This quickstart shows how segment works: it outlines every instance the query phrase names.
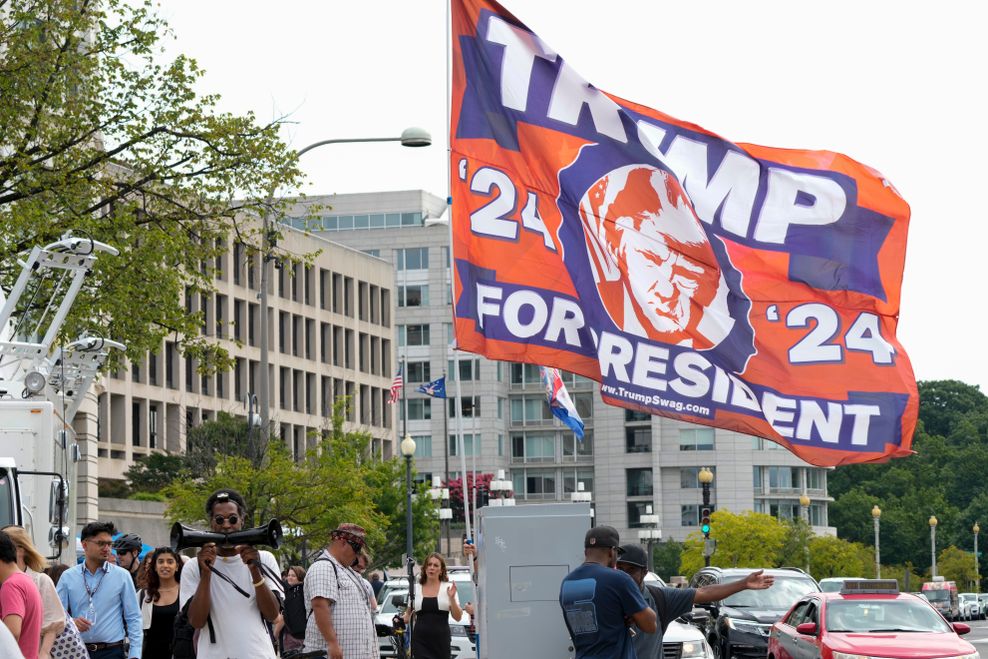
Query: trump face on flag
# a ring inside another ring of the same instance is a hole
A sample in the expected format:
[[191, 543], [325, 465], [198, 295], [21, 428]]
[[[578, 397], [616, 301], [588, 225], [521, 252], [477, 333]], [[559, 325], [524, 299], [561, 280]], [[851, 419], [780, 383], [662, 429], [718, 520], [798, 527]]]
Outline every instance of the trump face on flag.
[[727, 307], [727, 286], [709, 241], [699, 221], [686, 199], [679, 182], [667, 172], [649, 165], [628, 165], [615, 169], [602, 177], [585, 193], [579, 209], [598, 293], [606, 311], [618, 327], [629, 333], [665, 343], [707, 349], [716, 345], [729, 334], [734, 324]]

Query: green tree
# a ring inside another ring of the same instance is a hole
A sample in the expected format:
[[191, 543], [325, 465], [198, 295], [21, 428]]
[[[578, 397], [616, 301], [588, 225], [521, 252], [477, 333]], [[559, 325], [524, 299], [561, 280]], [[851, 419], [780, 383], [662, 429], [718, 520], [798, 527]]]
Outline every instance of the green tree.
[[809, 524], [798, 518], [790, 520], [781, 520], [786, 533], [785, 539], [777, 558], [777, 564], [784, 566], [798, 567], [804, 570], [808, 559], [807, 554], [810, 540], [813, 536], [813, 531]]
[[973, 590], [976, 582], [975, 562], [973, 553], [964, 551], [953, 546], [949, 546], [940, 552], [937, 562], [937, 574], [943, 576], [945, 580], [954, 580], [961, 591]]
[[874, 576], [874, 567], [863, 560], [867, 557], [862, 546], [834, 536], [814, 536], [809, 541], [811, 575], [818, 579], [843, 576], [852, 577], [870, 578]]
[[[253, 115], [237, 116], [217, 111], [218, 96], [196, 94], [202, 73], [195, 61], [183, 56], [162, 62], [162, 39], [169, 32], [164, 21], [153, 13], [151, 0], [6, 0], [0, 8], [0, 222], [0, 285], [8, 290], [19, 269], [13, 256], [33, 246], [50, 243], [68, 231], [111, 244], [121, 250], [120, 257], [99, 259], [64, 327], [66, 335], [74, 338], [84, 331], [125, 342], [130, 357], [138, 358], [158, 348], [166, 335], [174, 335], [184, 353], [196, 357], [204, 369], [229, 363], [225, 351], [199, 330], [204, 318], [182, 306], [183, 292], [192, 296], [211, 289], [217, 255], [226, 251], [233, 239], [256, 246], [259, 237], [242, 218], [268, 209], [269, 191], [301, 181], [295, 155], [278, 137], [278, 122], [260, 126]], [[27, 304], [23, 314], [44, 312]]]
[[657, 543], [653, 546], [653, 559], [655, 572], [667, 582], [671, 576], [679, 575], [682, 551], [684, 547], [683, 543], [672, 540], [665, 540]]
[[[717, 540], [716, 551], [710, 560], [712, 565], [724, 567], [775, 567], [778, 563], [779, 553], [785, 543], [787, 531], [783, 524], [770, 515], [748, 511], [738, 514], [725, 510], [716, 510], [711, 517], [711, 537]], [[690, 534], [685, 541], [681, 559], [680, 570], [684, 576], [690, 576], [704, 565], [703, 550], [703, 536], [698, 531]]]
[[187, 472], [202, 478], [210, 477], [215, 473], [219, 462], [223, 457], [240, 457], [246, 460], [256, 468], [260, 468], [264, 451], [259, 447], [260, 433], [256, 430], [248, 432], [247, 422], [220, 411], [214, 419], [188, 429], [186, 437], [186, 452], [183, 458], [184, 466]]
[[156, 493], [180, 476], [183, 470], [184, 464], [183, 457], [161, 453], [152, 453], [146, 456], [138, 457], [128, 469], [126, 475], [133, 492]]

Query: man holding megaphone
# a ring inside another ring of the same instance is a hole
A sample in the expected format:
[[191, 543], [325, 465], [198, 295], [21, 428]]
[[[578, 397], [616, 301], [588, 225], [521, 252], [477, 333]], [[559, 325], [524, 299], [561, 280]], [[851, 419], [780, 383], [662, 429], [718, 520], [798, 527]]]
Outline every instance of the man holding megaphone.
[[[223, 659], [234, 657], [245, 659], [275, 659], [275, 653], [265, 622], [274, 622], [279, 613], [280, 606], [276, 592], [280, 592], [280, 585], [267, 574], [279, 575], [279, 565], [270, 552], [257, 549], [253, 544], [231, 544], [208, 534], [201, 534], [208, 541], [201, 544], [196, 561], [191, 561], [183, 568], [179, 604], [184, 608], [188, 602], [187, 612], [189, 623], [200, 631], [197, 649], [197, 659]], [[204, 505], [212, 533], [227, 536], [239, 532], [243, 526], [246, 507], [243, 497], [231, 488], [213, 492]], [[275, 542], [280, 536], [280, 526], [277, 536], [270, 539]], [[198, 546], [199, 541], [185, 546]], [[255, 541], [263, 539], [263, 533]]]

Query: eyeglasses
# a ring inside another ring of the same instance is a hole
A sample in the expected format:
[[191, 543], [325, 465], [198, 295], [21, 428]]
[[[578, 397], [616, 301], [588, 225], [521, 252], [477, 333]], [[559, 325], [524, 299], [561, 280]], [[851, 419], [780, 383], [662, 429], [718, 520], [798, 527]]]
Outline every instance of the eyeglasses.
[[213, 520], [216, 525], [223, 525], [224, 521], [228, 522], [231, 525], [236, 525], [239, 521], [239, 516], [235, 514], [232, 514], [226, 517], [219, 515], [215, 516]]
[[354, 552], [358, 554], [360, 553], [363, 547], [363, 544], [364, 543], [352, 540], [347, 540], [347, 542]]
[[85, 542], [93, 544], [100, 548], [104, 548], [108, 547], [112, 545], [113, 541], [99, 541], [87, 539]]

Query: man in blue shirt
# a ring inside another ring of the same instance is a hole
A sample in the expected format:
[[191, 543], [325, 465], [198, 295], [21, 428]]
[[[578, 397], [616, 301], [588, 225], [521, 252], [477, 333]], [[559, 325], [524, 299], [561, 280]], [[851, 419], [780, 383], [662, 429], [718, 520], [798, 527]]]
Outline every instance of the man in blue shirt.
[[559, 599], [565, 621], [576, 650], [576, 659], [636, 659], [630, 624], [647, 633], [656, 632], [656, 615], [654, 610], [648, 607], [637, 585], [627, 574], [614, 569], [620, 550], [619, 534], [613, 527], [599, 526], [589, 530], [585, 537], [585, 554], [586, 562], [567, 575], [562, 582]]
[[[133, 582], [127, 570], [108, 562], [115, 526], [108, 522], [91, 522], [82, 529], [81, 540], [85, 556], [84, 562], [65, 571], [58, 582], [57, 591], [64, 608], [72, 616], [92, 659], [140, 659], [142, 652], [143, 630], [142, 618]], [[129, 649], [125, 649], [125, 638], [129, 638]]]
[[723, 584], [716, 584], [697, 589], [689, 588], [669, 588], [643, 582], [647, 572], [647, 553], [640, 545], [628, 544], [621, 547], [621, 553], [617, 560], [617, 569], [631, 576], [649, 607], [655, 610], [658, 620], [657, 631], [653, 633], [637, 630], [633, 641], [637, 659], [662, 659], [662, 637], [671, 622], [680, 616], [692, 610], [694, 603], [698, 604], [719, 601], [737, 592], [748, 589], [763, 589], [771, 587], [774, 581], [772, 576], [764, 575], [763, 571], [752, 572], [746, 578]]

